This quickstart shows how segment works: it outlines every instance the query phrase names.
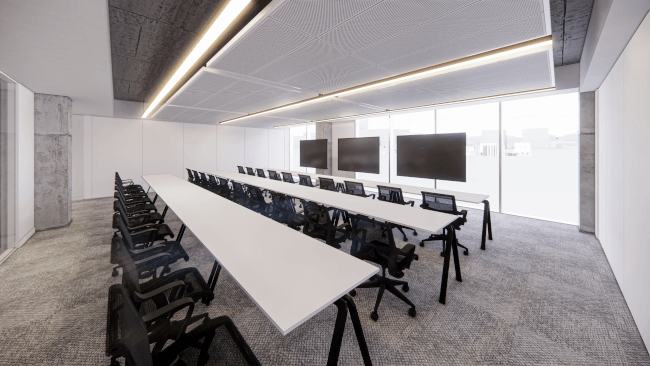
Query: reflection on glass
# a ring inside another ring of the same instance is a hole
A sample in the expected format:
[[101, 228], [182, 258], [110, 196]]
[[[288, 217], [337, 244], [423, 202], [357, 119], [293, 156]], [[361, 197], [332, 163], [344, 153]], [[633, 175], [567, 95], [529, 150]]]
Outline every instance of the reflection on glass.
[[502, 169], [502, 212], [531, 217], [568, 223], [577, 224], [579, 219], [579, 157], [578, 146], [579, 102], [577, 93], [511, 101], [502, 103], [503, 152]]
[[379, 181], [377, 182], [389, 182], [389, 151], [388, 147], [390, 134], [389, 125], [390, 120], [388, 116], [364, 119], [360, 119], [356, 121], [356, 137], [380, 137], [380, 174], [364, 173], [356, 172], [356, 179]]
[[[450, 133], [465, 132], [467, 136], [466, 156], [467, 182], [457, 182], [437, 180], [437, 188], [442, 189], [489, 195], [490, 207], [491, 211], [499, 211], [499, 158], [498, 153], [499, 131], [499, 103], [484, 104], [437, 110], [437, 133]], [[457, 205], [483, 209], [483, 204], [472, 204], [458, 201]]]
[[11, 79], [6, 78], [0, 73], [0, 254], [14, 245], [15, 237], [15, 164], [16, 160], [15, 151], [15, 117], [16, 85]]

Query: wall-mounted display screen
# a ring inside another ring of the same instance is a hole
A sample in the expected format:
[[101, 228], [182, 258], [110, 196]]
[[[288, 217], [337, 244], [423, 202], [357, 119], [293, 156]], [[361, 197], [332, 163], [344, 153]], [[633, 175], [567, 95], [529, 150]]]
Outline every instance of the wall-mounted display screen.
[[411, 135], [397, 136], [397, 175], [401, 176], [466, 182], [466, 133], [450, 133], [445, 134]]
[[338, 169], [345, 171], [380, 174], [380, 141], [379, 137], [366, 137], [364, 138], [350, 138], [338, 139]]
[[327, 169], [327, 139], [322, 139], [318, 140], [300, 140], [300, 166], [321, 169]]

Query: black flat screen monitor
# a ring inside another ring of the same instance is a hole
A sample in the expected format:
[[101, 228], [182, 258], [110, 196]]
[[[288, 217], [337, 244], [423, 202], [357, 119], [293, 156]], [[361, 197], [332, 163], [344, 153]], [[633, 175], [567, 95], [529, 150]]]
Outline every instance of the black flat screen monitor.
[[318, 140], [300, 140], [300, 166], [321, 169], [327, 169], [327, 139], [322, 139]]
[[466, 133], [451, 133], [447, 134], [413, 135], [397, 136], [397, 175], [401, 176], [466, 182]]
[[380, 174], [380, 162], [379, 157], [380, 141], [379, 137], [367, 137], [363, 138], [350, 138], [338, 139], [338, 170], [368, 173]]

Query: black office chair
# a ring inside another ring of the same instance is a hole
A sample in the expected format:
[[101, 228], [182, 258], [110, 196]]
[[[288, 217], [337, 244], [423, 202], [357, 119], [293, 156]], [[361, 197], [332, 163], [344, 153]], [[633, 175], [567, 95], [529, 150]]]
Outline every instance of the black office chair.
[[119, 222], [122, 221], [126, 228], [132, 236], [135, 245], [143, 244], [145, 245], [149, 245], [156, 241], [167, 240], [167, 236], [173, 239], [174, 235], [169, 226], [163, 223], [142, 223], [138, 220], [135, 220], [128, 217], [121, 205], [117, 205], [118, 211], [113, 216], [113, 229], [119, 229]]
[[361, 182], [344, 181], [345, 185], [345, 189], [344, 193], [345, 193], [366, 198], [367, 197], [372, 197], [372, 199], [375, 199], [375, 194], [366, 194], [365, 191], [364, 186]]
[[292, 173], [282, 172], [282, 179], [285, 183], [286, 182], [294, 184], [296, 183], [293, 178]]
[[232, 200], [232, 197], [233, 193], [229, 185], [229, 183], [227, 179], [219, 177], [217, 177], [219, 184], [220, 188], [219, 195], [225, 198]]
[[209, 360], [211, 365], [261, 365], [230, 318], [223, 316], [211, 320], [207, 314], [203, 314], [181, 320], [170, 320], [165, 326], [151, 332], [147, 329], [146, 322], [150, 317], [143, 319], [131, 300], [128, 291], [121, 285], [113, 285], [109, 288], [106, 337], [106, 355], [111, 358], [110, 366], [119, 366], [121, 358], [126, 366], [135, 366], [206, 365]]
[[[409, 205], [414, 206], [415, 201], [405, 201], [403, 195], [401, 188], [382, 186], [378, 185], [378, 195], [377, 199], [383, 201], [394, 203], [402, 205]], [[392, 227], [398, 229], [402, 234], [405, 241], [408, 239], [403, 230], [404, 229], [413, 230], [415, 236], [417, 236], [417, 231], [414, 229], [405, 226], [392, 224]]]
[[201, 180], [201, 186], [206, 189], [210, 189], [210, 183], [205, 173], [204, 172], [200, 172]]
[[249, 204], [248, 208], [265, 216], [270, 217], [272, 209], [271, 205], [268, 204], [264, 198], [263, 191], [259, 187], [253, 186], [248, 186], [248, 190], [250, 201], [249, 199]]
[[192, 183], [195, 183], [195, 179], [196, 180], [193, 175], [192, 171], [188, 168], [186, 168], [186, 169], [188, 173], [188, 181]]
[[[417, 260], [415, 253], [415, 245], [407, 244], [401, 248], [396, 247], [390, 224], [379, 222], [361, 215], [350, 215], [352, 244], [350, 254], [360, 259], [369, 261], [380, 265], [382, 269], [381, 275], [376, 275], [356, 288], [379, 288], [375, 306], [370, 318], [376, 321], [378, 317], [378, 308], [385, 289], [412, 307], [407, 312], [412, 317], [416, 317], [415, 305], [394, 286], [402, 286], [403, 292], [409, 292], [408, 281], [391, 279], [386, 276], [386, 269], [393, 278], [404, 278], [404, 270], [409, 268], [413, 260]], [[383, 231], [387, 232], [388, 242], [367, 239], [371, 227], [376, 224]], [[357, 292], [353, 290], [350, 295], [355, 296]]]
[[268, 170], [269, 174], [269, 178], [273, 180], [281, 181], [282, 180], [280, 176], [279, 175], [276, 171]]
[[208, 189], [214, 193], [219, 194], [219, 192], [221, 189], [220, 185], [214, 176], [210, 174], [207, 174], [208, 178]]
[[122, 180], [118, 172], [115, 172], [115, 178], [116, 184], [118, 184], [126, 191], [139, 191], [144, 192], [144, 191], [141, 185], [134, 184], [133, 180], [131, 179]]
[[200, 175], [196, 170], [193, 170], [194, 178], [195, 176], [195, 182], [193, 182], [197, 185], [202, 186], [202, 183]]
[[160, 224], [164, 222], [164, 219], [160, 213], [153, 211], [144, 209], [142, 210], [138, 210], [133, 205], [130, 210], [124, 205], [122, 201], [118, 199], [119, 200], [114, 200], [114, 211], [118, 212], [122, 211], [129, 220], [129, 225], [133, 225], [154, 224]]
[[299, 184], [305, 186], [311, 187], [315, 187], [310, 176], [306, 175], [299, 174]]
[[328, 190], [333, 191], [338, 191], [338, 190], [335, 183], [333, 179], [327, 178], [319, 177], [319, 183], [320, 189]]
[[[460, 230], [463, 225], [467, 222], [467, 210], [458, 211], [456, 205], [455, 196], [422, 191], [422, 204], [419, 206], [426, 209], [458, 216], [460, 217], [451, 224], [455, 230]], [[443, 234], [431, 234], [430, 237], [421, 241], [420, 246], [424, 247], [424, 242], [440, 240], [443, 242], [443, 249], [440, 256], [444, 256], [444, 246], [447, 238], [448, 238], [447, 234], [443, 232]], [[456, 237], [456, 245], [464, 249], [463, 255], [468, 255], [468, 248], [459, 243]]]
[[114, 198], [118, 200], [125, 208], [127, 214], [131, 215], [136, 213], [147, 212], [157, 212], [157, 208], [155, 206], [148, 197], [125, 198], [120, 192], [116, 191], [114, 194]]
[[248, 204], [248, 198], [249, 198], [245, 189], [244, 186], [240, 183], [236, 181], [232, 181], [233, 193], [234, 193], [233, 197], [233, 201], [243, 206], [247, 206]]
[[243, 167], [241, 166], [237, 166], [238, 168], [239, 173], [244, 174], [246, 174]]
[[271, 191], [272, 212], [270, 218], [276, 221], [287, 225], [296, 230], [300, 230], [300, 228], [304, 223], [304, 218], [302, 214], [296, 212], [295, 205], [293, 198], [289, 196], [276, 192]]
[[246, 167], [248, 175], [254, 176], [256, 175], [254, 170], [252, 170], [254, 169], [250, 167]]
[[256, 169], [258, 178], [259, 177], [266, 178], [266, 176], [263, 169], [257, 168]]
[[304, 223], [303, 228], [303, 233], [311, 237], [323, 240], [329, 245], [338, 249], [342, 248], [340, 244], [344, 242], [349, 238], [350, 225], [347, 221], [338, 226], [338, 220], [334, 220], [338, 215], [339, 210], [333, 207], [328, 207], [312, 202], [301, 200], [303, 208]]

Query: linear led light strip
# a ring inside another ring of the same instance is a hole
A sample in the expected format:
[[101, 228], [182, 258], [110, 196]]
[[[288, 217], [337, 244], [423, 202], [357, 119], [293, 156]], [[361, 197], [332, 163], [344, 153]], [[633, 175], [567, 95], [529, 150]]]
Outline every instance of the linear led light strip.
[[271, 113], [275, 113], [315, 103], [370, 90], [391, 86], [424, 78], [494, 63], [539, 52], [550, 50], [552, 47], [552, 36], [544, 37], [495, 50], [422, 69], [354, 87], [274, 108], [254, 113], [220, 122], [221, 124], [230, 123], [253, 117], [265, 115]]
[[147, 118], [151, 113], [160, 103], [165, 97], [195, 64], [218, 38], [230, 24], [234, 21], [250, 2], [250, 0], [231, 0], [223, 11], [200, 40], [163, 88], [146, 110], [141, 118]]
[[546, 88], [526, 91], [489, 96], [455, 101], [432, 104], [405, 108], [360, 114], [333, 118], [321, 120], [276, 126], [273, 128], [283, 128], [324, 122], [332, 122], [342, 120], [348, 120], [394, 113], [398, 113], [415, 110], [426, 109], [442, 106], [486, 100], [515, 96], [552, 91], [556, 89], [555, 87]]

